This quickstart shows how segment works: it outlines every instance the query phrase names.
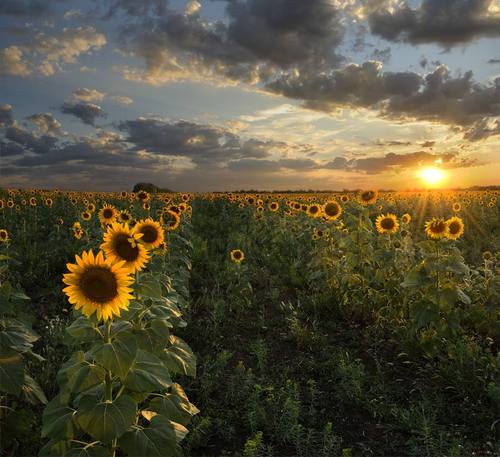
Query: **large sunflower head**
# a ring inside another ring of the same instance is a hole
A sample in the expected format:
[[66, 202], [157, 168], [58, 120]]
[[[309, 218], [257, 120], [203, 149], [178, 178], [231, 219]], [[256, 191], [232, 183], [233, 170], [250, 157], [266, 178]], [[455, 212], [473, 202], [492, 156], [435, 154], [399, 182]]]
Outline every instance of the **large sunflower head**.
[[118, 213], [115, 207], [111, 205], [106, 204], [100, 209], [99, 214], [99, 218], [100, 222], [104, 225], [109, 225], [116, 221], [117, 213]]
[[392, 234], [396, 233], [399, 228], [399, 223], [397, 219], [396, 215], [388, 213], [389, 214], [383, 215], [383, 214], [378, 216], [375, 223], [377, 231], [382, 234]]
[[461, 218], [456, 216], [454, 216], [446, 221], [447, 229], [446, 237], [450, 239], [455, 240], [459, 238], [463, 235], [464, 231], [464, 224]]
[[104, 242], [101, 246], [107, 257], [114, 261], [125, 261], [124, 267], [132, 271], [141, 271], [149, 260], [149, 255], [144, 245], [139, 241], [142, 235], [129, 228], [128, 224], [112, 223], [104, 235]]
[[152, 249], [159, 247], [163, 243], [164, 239], [164, 233], [163, 229], [159, 223], [148, 217], [147, 219], [139, 221], [134, 228], [134, 232], [137, 233], [142, 234], [141, 241], [147, 248]]
[[233, 262], [239, 264], [245, 259], [245, 256], [242, 250], [238, 249], [235, 249], [230, 252], [230, 257]]
[[70, 273], [64, 274], [63, 281], [67, 286], [63, 289], [67, 296], [69, 301], [77, 310], [81, 309], [82, 313], [88, 317], [95, 313], [98, 320], [107, 320], [120, 315], [121, 310], [127, 310], [129, 302], [133, 298], [130, 286], [133, 282], [130, 270], [124, 267], [125, 261], [114, 262], [109, 259], [105, 259], [102, 250], [95, 257], [91, 249], [89, 252], [83, 252], [81, 257], [76, 256], [76, 264], [66, 264]]
[[342, 213], [342, 208], [336, 201], [332, 200], [328, 201], [323, 205], [322, 210], [323, 216], [328, 220], [335, 220], [339, 218]]
[[359, 198], [361, 204], [365, 205], [372, 204], [376, 201], [378, 196], [378, 192], [373, 190], [368, 190], [360, 193]]
[[425, 232], [430, 238], [437, 239], [447, 236], [448, 228], [446, 221], [442, 218], [433, 218], [425, 223]]

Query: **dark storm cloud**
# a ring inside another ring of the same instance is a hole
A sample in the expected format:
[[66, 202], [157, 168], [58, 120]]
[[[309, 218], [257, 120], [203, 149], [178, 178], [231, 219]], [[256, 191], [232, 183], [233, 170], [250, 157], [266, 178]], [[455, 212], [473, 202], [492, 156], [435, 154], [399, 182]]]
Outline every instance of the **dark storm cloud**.
[[7, 127], [13, 125], [14, 121], [12, 109], [12, 106], [7, 104], [0, 104], [0, 128], [5, 127]]
[[445, 47], [449, 47], [468, 42], [479, 36], [493, 37], [500, 36], [500, 16], [489, 13], [488, 7], [492, 4], [492, 0], [423, 0], [419, 7], [413, 8], [406, 1], [391, 9], [384, 7], [373, 8], [368, 18], [372, 33], [391, 41], [406, 41], [414, 44], [421, 43], [437, 43]]
[[54, 147], [58, 140], [54, 136], [44, 135], [39, 136], [14, 125], [9, 127], [5, 131], [5, 138], [18, 145], [22, 146], [28, 150], [38, 154], [45, 154], [51, 150]]
[[105, 18], [109, 19], [119, 14], [125, 14], [132, 17], [143, 17], [151, 13], [154, 15], [163, 15], [167, 10], [168, 0], [111, 0], [110, 5], [105, 14]]
[[78, 118], [83, 122], [88, 125], [95, 126], [95, 122], [97, 118], [106, 117], [101, 107], [95, 104], [91, 103], [81, 102], [77, 103], [71, 102], [65, 102], [61, 107], [61, 112], [63, 113], [72, 115]]
[[227, 20], [205, 21], [199, 14], [189, 15], [170, 10], [157, 17], [141, 17], [137, 15], [122, 27], [122, 38], [135, 53], [145, 59], [146, 71], [149, 75], [167, 74], [179, 71], [179, 67], [186, 67], [188, 71], [194, 71], [193, 67], [207, 70], [234, 80], [253, 82], [269, 79], [277, 69], [314, 64], [316, 68], [326, 65], [330, 66], [338, 63], [339, 57], [334, 53], [341, 40], [344, 32], [336, 8], [323, 0], [276, 0], [271, 2], [266, 0], [229, 1], [226, 8]]
[[247, 140], [243, 142], [238, 136], [226, 129], [208, 125], [203, 125], [185, 121], [167, 122], [154, 119], [138, 119], [121, 122], [117, 127], [128, 134], [126, 140], [134, 145], [135, 150], [145, 150], [152, 153], [170, 156], [182, 156], [190, 158], [194, 163], [215, 163], [222, 162], [232, 159], [247, 157], [262, 158], [270, 155], [270, 150], [274, 147], [279, 147], [280, 143], [272, 141]]
[[328, 111], [333, 111], [339, 107], [362, 107], [379, 109], [380, 114], [389, 118], [428, 120], [452, 125], [469, 126], [488, 117], [500, 115], [500, 77], [488, 85], [479, 84], [473, 81], [471, 71], [453, 78], [446, 66], [440, 66], [424, 77], [412, 72], [382, 72], [381, 64], [374, 62], [367, 62], [361, 65], [351, 64], [342, 69], [326, 73], [307, 72], [301, 73], [285, 73], [275, 81], [267, 85], [267, 89], [290, 98], [302, 100], [307, 108]]
[[24, 148], [19, 145], [15, 143], [11, 142], [0, 141], [0, 156], [4, 157], [11, 156], [20, 155], [24, 153]]

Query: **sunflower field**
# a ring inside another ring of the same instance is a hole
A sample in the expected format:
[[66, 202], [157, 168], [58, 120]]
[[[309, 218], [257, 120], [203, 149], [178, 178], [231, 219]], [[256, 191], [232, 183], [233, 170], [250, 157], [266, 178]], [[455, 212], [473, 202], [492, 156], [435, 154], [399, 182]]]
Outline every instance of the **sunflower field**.
[[0, 189], [0, 456], [41, 457], [155, 457], [186, 456], [227, 457], [500, 456], [500, 191], [347, 192], [339, 193], [111, 193]]

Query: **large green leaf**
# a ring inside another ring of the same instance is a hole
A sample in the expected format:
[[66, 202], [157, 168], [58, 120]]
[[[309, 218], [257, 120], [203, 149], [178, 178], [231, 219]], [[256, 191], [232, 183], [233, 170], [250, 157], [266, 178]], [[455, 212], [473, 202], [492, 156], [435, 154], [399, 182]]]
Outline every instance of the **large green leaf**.
[[92, 446], [88, 447], [87, 446], [83, 447], [73, 448], [68, 451], [63, 457], [111, 457], [112, 455], [111, 451], [104, 447], [97, 445]]
[[47, 399], [43, 391], [39, 385], [32, 377], [25, 373], [25, 377], [23, 387], [22, 385], [22, 390], [25, 397], [30, 403], [35, 404], [38, 402], [45, 404], [47, 403]]
[[196, 376], [196, 357], [188, 345], [181, 338], [171, 335], [169, 339], [171, 345], [165, 349], [161, 355], [161, 358], [169, 369], [170, 370], [175, 373], [180, 373], [194, 377]]
[[91, 341], [99, 334], [94, 324], [86, 316], [81, 316], [74, 321], [65, 331], [74, 338], [83, 341]]
[[5, 348], [0, 348], [0, 390], [7, 393], [17, 395], [21, 393], [24, 377], [24, 362], [21, 354], [11, 349]]
[[63, 403], [59, 395], [49, 402], [44, 410], [43, 415], [42, 437], [49, 437], [56, 440], [68, 440], [73, 438], [75, 427], [73, 420], [76, 410]]
[[104, 343], [100, 342], [92, 348], [91, 353], [95, 360], [105, 368], [120, 377], [120, 379], [124, 380], [135, 359], [137, 348], [135, 337], [129, 333], [123, 333], [109, 343]]
[[184, 391], [180, 385], [176, 383], [172, 384], [171, 392], [161, 397], [156, 397], [149, 403], [149, 409], [159, 414], [164, 416], [173, 421], [183, 425], [187, 425], [195, 414], [200, 413], [197, 407], [190, 403]]
[[103, 442], [109, 442], [114, 439], [119, 437], [135, 422], [137, 405], [136, 402], [129, 396], [123, 395], [114, 401], [100, 401], [96, 396], [85, 396], [81, 401], [76, 415], [76, 419], [81, 428], [93, 438]]
[[139, 392], [145, 392], [163, 390], [167, 389], [171, 384], [171, 378], [168, 370], [157, 356], [142, 350], [138, 350], [135, 361], [126, 378], [125, 385], [130, 389]]
[[97, 365], [86, 362], [78, 369], [70, 379], [68, 386], [72, 392], [83, 392], [97, 385], [102, 383], [104, 381], [106, 372], [103, 368]]
[[135, 426], [121, 437], [118, 442], [121, 449], [131, 457], [136, 457], [140, 456], [149, 457], [171, 457], [179, 455], [179, 448], [177, 444], [178, 439], [175, 425], [162, 415], [158, 415], [153, 417], [148, 427]]
[[142, 298], [150, 298], [154, 300], [158, 300], [163, 298], [163, 293], [160, 281], [154, 276], [152, 275], [146, 275], [141, 277], [138, 289], [138, 294]]

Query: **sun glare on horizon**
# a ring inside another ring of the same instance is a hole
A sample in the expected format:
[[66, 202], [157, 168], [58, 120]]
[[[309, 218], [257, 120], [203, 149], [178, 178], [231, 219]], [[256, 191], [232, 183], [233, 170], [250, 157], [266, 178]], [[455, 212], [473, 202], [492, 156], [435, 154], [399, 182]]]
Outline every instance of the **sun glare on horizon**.
[[440, 185], [446, 178], [446, 173], [442, 169], [435, 167], [429, 167], [419, 170], [418, 177], [429, 187], [436, 187]]

